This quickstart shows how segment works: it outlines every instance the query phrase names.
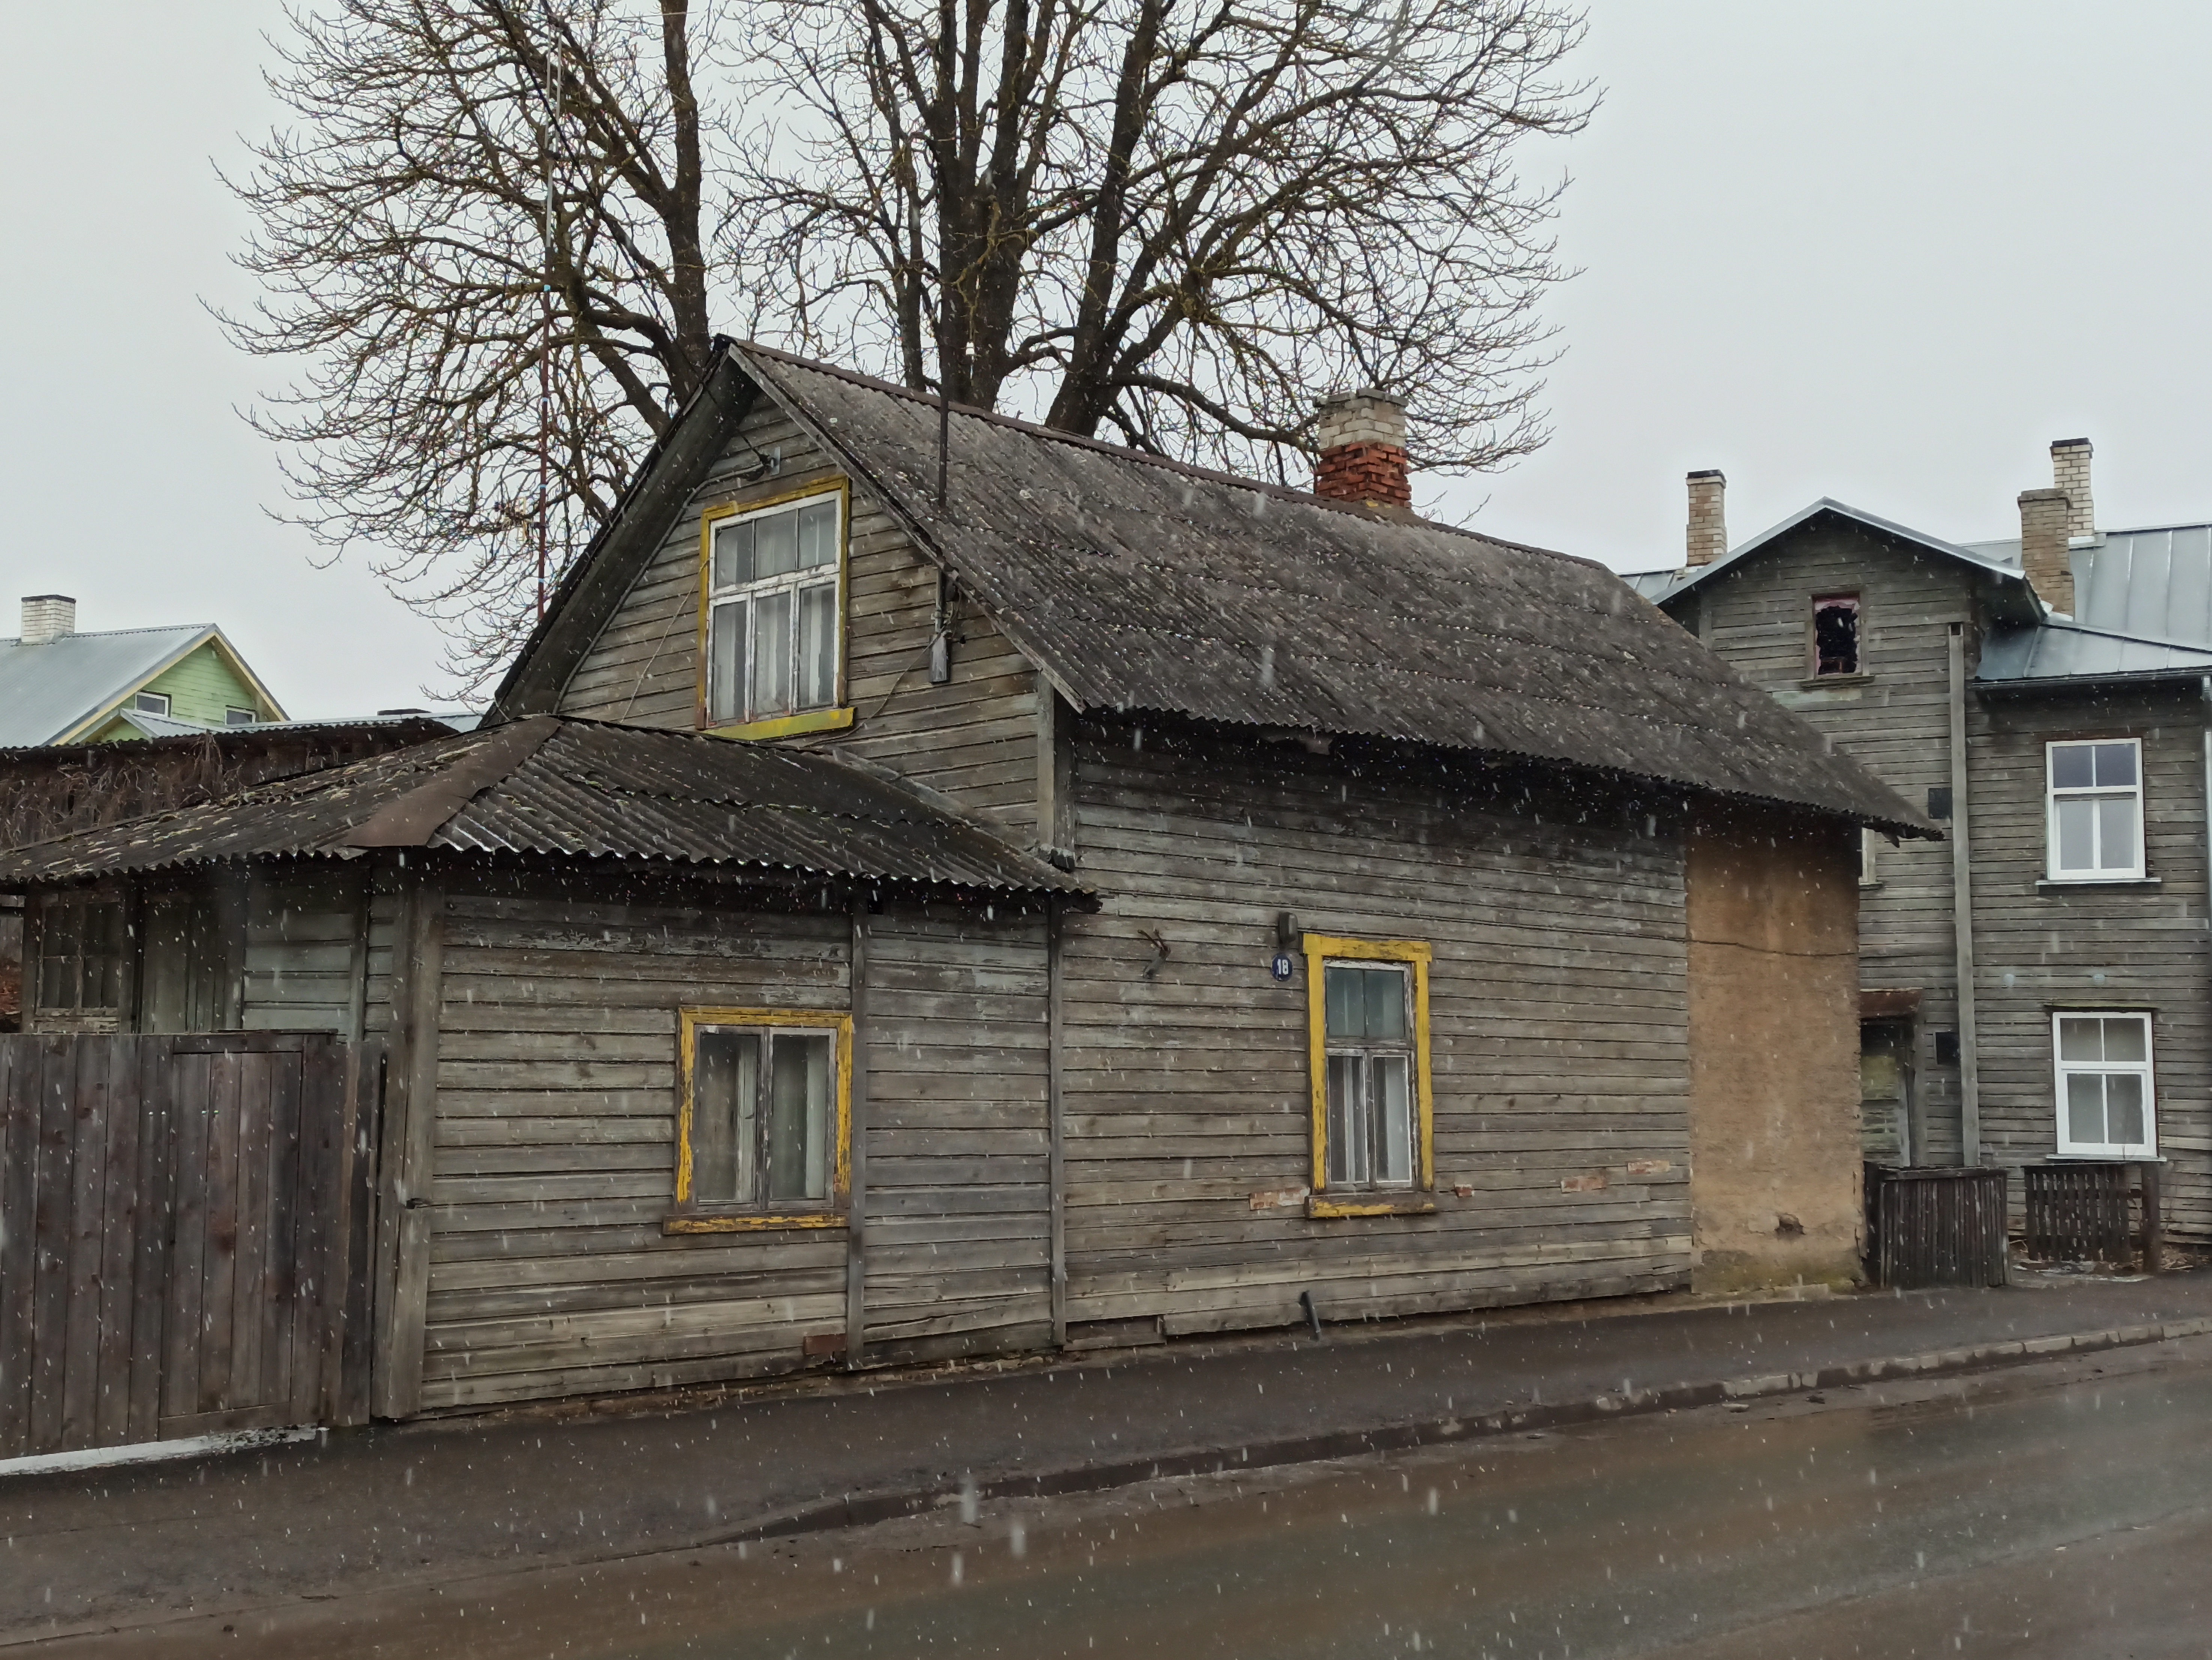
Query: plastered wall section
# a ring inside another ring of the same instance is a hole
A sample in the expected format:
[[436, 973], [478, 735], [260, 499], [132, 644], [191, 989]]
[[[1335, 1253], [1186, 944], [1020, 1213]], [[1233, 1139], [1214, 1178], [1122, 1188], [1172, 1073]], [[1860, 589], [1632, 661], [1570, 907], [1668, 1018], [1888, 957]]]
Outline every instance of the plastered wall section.
[[1692, 825], [1686, 852], [1694, 1289], [1723, 1291], [1796, 1283], [1846, 1284], [1859, 1278], [1863, 1219], [1859, 1124], [1856, 874], [1852, 830], [1840, 825], [1746, 812], [1703, 815]]

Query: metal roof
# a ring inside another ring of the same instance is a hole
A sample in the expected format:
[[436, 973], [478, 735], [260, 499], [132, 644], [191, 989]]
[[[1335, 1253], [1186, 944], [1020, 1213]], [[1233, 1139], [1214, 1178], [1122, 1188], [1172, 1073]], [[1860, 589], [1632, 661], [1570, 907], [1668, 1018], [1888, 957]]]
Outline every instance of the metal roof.
[[2053, 619], [2041, 626], [1994, 634], [1984, 643], [1976, 679], [1983, 683], [1997, 683], [2108, 678], [2118, 676], [2203, 675], [2212, 672], [2212, 648], [2140, 639]]
[[1553, 762], [1750, 799], [1809, 806], [1919, 833], [1929, 828], [1911, 806], [1725, 666], [1598, 563], [1192, 467], [958, 408], [951, 421], [949, 509], [936, 505], [938, 405], [896, 387], [749, 345], [732, 350], [742, 370], [847, 463], [1078, 708], [1161, 711], [1239, 725], [1371, 736]]
[[702, 736], [537, 716], [479, 733], [455, 736], [208, 802], [0, 853], [0, 885], [9, 886], [254, 856], [354, 857], [368, 848], [393, 847], [726, 866], [988, 890], [1085, 894], [1084, 885], [911, 787], [864, 767], [818, 753], [740, 744]]
[[212, 624], [191, 624], [162, 628], [73, 634], [30, 646], [17, 639], [0, 639], [0, 747], [39, 745], [63, 739], [106, 705], [145, 683], [216, 633]]

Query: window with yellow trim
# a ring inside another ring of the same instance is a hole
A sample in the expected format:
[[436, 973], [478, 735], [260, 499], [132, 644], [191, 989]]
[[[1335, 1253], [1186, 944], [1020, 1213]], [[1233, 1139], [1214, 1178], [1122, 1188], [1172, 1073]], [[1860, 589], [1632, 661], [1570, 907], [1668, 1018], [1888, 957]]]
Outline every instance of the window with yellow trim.
[[681, 1207], [701, 1215], [790, 1220], [828, 1217], [842, 1207], [848, 1189], [851, 1020], [833, 1012], [687, 1009], [682, 1015], [683, 1074], [677, 1198]]
[[1356, 1201], [1361, 1195], [1382, 1201], [1433, 1187], [1427, 981], [1430, 947], [1420, 941], [1373, 941], [1309, 936], [1307, 941], [1310, 1066], [1313, 1076], [1313, 1189], [1335, 1201]]
[[781, 719], [835, 706], [841, 672], [845, 493], [835, 489], [714, 518], [706, 526], [704, 650], [706, 657], [705, 713], [709, 725], [742, 724]]

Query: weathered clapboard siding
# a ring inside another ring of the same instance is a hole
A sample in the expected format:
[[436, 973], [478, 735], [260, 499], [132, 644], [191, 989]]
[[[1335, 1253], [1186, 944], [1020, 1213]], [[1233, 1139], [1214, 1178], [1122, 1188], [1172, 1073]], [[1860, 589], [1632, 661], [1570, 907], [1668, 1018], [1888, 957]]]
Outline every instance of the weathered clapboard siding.
[[[1948, 642], [1950, 623], [1972, 621], [1970, 578], [1956, 563], [1861, 527], [1826, 520], [1806, 525], [1782, 550], [1747, 561], [1705, 585], [1692, 619], [1700, 638], [1741, 673], [1820, 728], [1912, 803], [1925, 804], [1929, 788], [1949, 786]], [[1923, 991], [1914, 1071], [1922, 1163], [1954, 1163], [1960, 1155], [1959, 1067], [1936, 1066], [1932, 1034], [1958, 1029], [1950, 850], [1947, 842], [1911, 841], [1877, 847], [1874, 883], [1860, 892], [1861, 983], [1869, 988]], [[1860, 596], [1863, 684], [1808, 689], [1811, 601], [1834, 593]]]
[[[846, 626], [846, 703], [855, 710], [855, 726], [838, 741], [1032, 836], [1037, 790], [1036, 676], [1032, 666], [970, 602], [957, 599], [952, 608], [951, 680], [940, 687], [928, 684], [929, 646], [935, 630], [938, 586], [935, 569], [916, 554], [903, 528], [857, 483], [852, 498]], [[687, 729], [697, 723], [698, 550], [702, 511], [719, 505], [771, 499], [842, 476], [795, 423], [763, 399], [685, 508], [566, 688], [559, 708], [566, 714]], [[755, 483], [744, 477], [762, 454], [781, 458], [777, 472]]]
[[[1682, 846], [1679, 824], [1649, 804], [1442, 787], [1415, 776], [1165, 733], [1088, 723], [1076, 741], [1073, 790], [1082, 872], [1109, 896], [1100, 915], [1069, 920], [1066, 954], [1069, 1317], [1075, 1323], [1149, 1319], [1174, 1333], [1287, 1322], [1309, 1289], [1328, 1317], [1353, 1317], [1662, 1287], [1686, 1280], [1691, 1258]], [[1437, 1212], [1432, 1215], [1310, 1220], [1302, 1204], [1310, 1166], [1304, 984], [1270, 979], [1277, 915], [1288, 909], [1305, 931], [1430, 940]], [[1602, 1175], [1607, 1186], [1568, 1192], [1563, 1181]]]
[[[2056, 1007], [2130, 1007], [2152, 1010], [2160, 1149], [2171, 1161], [2161, 1189], [2169, 1227], [2185, 1237], [2212, 1237], [2212, 934], [2208, 934], [2205, 708], [2196, 686], [2090, 693], [2010, 695], [1979, 698], [1970, 721], [1977, 986], [1982, 1037], [1981, 1103], [1984, 1141], [1993, 1157], [2009, 1164], [2047, 1157], [2056, 1147], [2057, 1094], [2049, 1018]], [[2158, 886], [2039, 890], [2046, 871], [2045, 743], [2055, 738], [2128, 735], [2142, 740], [2146, 868]]]
[[245, 915], [240, 1024], [243, 1030], [350, 1031], [358, 963], [355, 951], [364, 873], [340, 869], [257, 871], [249, 883]]
[[848, 920], [842, 915], [779, 914], [556, 895], [540, 897], [458, 893], [448, 903], [441, 1004], [431, 1257], [422, 1405], [434, 1408], [551, 1395], [720, 1379], [796, 1366], [805, 1335], [842, 1330], [845, 1237], [842, 1230], [665, 1237], [659, 1225], [673, 1203], [678, 1009], [696, 1006], [848, 1007]]
[[866, 957], [866, 1345], [872, 1361], [1044, 1347], [1051, 1340], [1046, 940], [1042, 917], [1000, 918], [943, 909], [930, 913], [892, 909], [870, 919]]

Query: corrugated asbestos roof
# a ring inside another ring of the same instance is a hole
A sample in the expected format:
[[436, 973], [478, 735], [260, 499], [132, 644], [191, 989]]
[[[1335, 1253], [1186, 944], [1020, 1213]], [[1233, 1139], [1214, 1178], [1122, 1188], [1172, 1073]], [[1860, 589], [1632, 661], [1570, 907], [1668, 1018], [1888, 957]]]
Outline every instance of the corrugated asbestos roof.
[[0, 639], [0, 748], [39, 745], [61, 739], [117, 696], [143, 683], [216, 632], [210, 624], [194, 624], [164, 628], [76, 634], [28, 646], [16, 639]]
[[398, 847], [702, 865], [1000, 891], [1085, 893], [1083, 885], [907, 785], [823, 754], [542, 716], [451, 738], [212, 801], [0, 854], [0, 886], [258, 856], [355, 856], [368, 848]]
[[1917, 833], [1929, 828], [1915, 810], [1594, 562], [1194, 469], [967, 410], [952, 414], [949, 512], [936, 508], [938, 406], [884, 384], [745, 345], [733, 350], [742, 368], [847, 460], [1079, 708], [1168, 712], [1254, 727], [1365, 735], [1550, 761], [1748, 799], [1809, 806]]

